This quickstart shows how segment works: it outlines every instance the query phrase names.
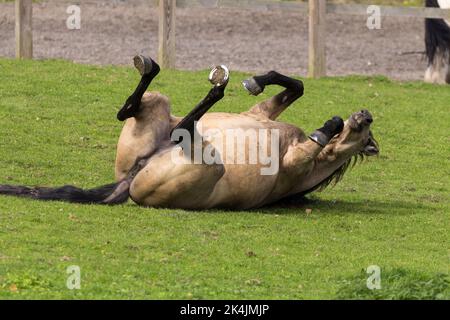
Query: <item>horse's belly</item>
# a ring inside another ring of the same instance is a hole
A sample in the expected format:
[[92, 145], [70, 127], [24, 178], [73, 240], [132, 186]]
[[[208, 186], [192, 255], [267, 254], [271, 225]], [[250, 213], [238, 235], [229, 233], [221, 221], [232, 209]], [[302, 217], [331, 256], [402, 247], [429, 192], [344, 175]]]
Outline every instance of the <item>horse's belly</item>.
[[245, 165], [225, 165], [225, 173], [221, 179], [215, 185], [214, 190], [209, 199], [211, 207], [218, 207], [240, 209], [245, 209], [258, 207], [264, 205], [267, 199], [275, 187], [278, 175], [261, 175], [259, 166]]
[[130, 189], [130, 197], [137, 203], [145, 206], [171, 208], [194, 209], [205, 209], [211, 207], [209, 199], [213, 192], [216, 184], [224, 174], [224, 166], [219, 164], [205, 165], [190, 164], [185, 157], [178, 158], [169, 151], [156, 155], [149, 160], [147, 164], [137, 175], [132, 182]]
[[257, 207], [263, 205], [275, 187], [280, 168], [280, 158], [284, 152], [280, 148], [280, 133], [287, 125], [272, 121], [263, 121], [243, 115], [231, 115], [218, 113], [205, 116], [202, 123], [205, 137], [211, 144], [217, 154], [216, 160], [224, 164], [225, 174], [217, 183], [211, 196], [210, 200], [214, 207], [242, 208], [243, 209]]
[[[196, 154], [195, 159], [203, 161], [203, 164], [188, 163], [180, 164], [172, 158], [172, 152], [168, 150], [153, 157], [132, 184], [132, 196], [135, 201], [144, 205], [162, 207], [173, 207], [190, 209], [203, 208], [220, 208], [247, 209], [261, 206], [274, 199], [283, 194], [285, 188], [280, 192], [279, 184], [280, 168], [285, 150], [280, 150], [280, 145], [287, 145], [291, 139], [302, 139], [300, 130], [292, 126], [271, 121], [262, 121], [243, 115], [215, 114], [206, 114], [197, 128], [211, 146], [201, 149], [200, 159]], [[271, 129], [279, 129], [281, 137], [271, 131]], [[193, 143], [202, 143], [197, 141]]]
[[195, 209], [221, 208], [244, 209], [258, 207], [266, 203], [266, 199], [270, 196], [276, 184], [278, 174], [272, 175], [261, 175], [262, 166], [245, 164], [204, 164], [182, 163], [178, 158], [175, 162], [170, 151], [152, 158], [136, 177], [133, 181], [130, 190], [131, 197], [136, 203], [146, 206], [172, 208]]

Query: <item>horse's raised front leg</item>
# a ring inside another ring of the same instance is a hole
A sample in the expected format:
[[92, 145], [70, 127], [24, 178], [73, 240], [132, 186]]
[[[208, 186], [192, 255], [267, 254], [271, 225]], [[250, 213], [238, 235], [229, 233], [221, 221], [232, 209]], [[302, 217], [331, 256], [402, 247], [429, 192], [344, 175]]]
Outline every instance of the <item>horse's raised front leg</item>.
[[288, 77], [274, 71], [270, 71], [268, 74], [253, 77], [244, 81], [243, 84], [246, 90], [251, 94], [256, 96], [263, 92], [266, 85], [279, 85], [287, 89], [271, 98], [256, 105], [250, 109], [247, 113], [259, 115], [274, 120], [291, 104], [303, 95], [304, 89], [302, 81]]
[[312, 133], [306, 141], [291, 146], [288, 150], [283, 159], [283, 167], [295, 171], [296, 175], [295, 176], [311, 169], [308, 164], [312, 165], [314, 160], [335, 135], [339, 134], [344, 129], [344, 122], [341, 117], [336, 116], [325, 122], [323, 126]]
[[160, 71], [159, 65], [150, 58], [140, 55], [134, 57], [134, 64], [136, 68], [137, 68], [141, 75], [141, 79], [137, 87], [133, 93], [126, 101], [124, 105], [118, 113], [117, 116], [118, 120], [123, 121], [127, 119], [136, 115], [139, 110], [141, 104], [141, 100], [144, 94], [154, 78], [157, 76]]
[[280, 162], [280, 170], [279, 181], [283, 181], [283, 184], [279, 184], [276, 190], [273, 191], [271, 201], [276, 201], [289, 195], [295, 194], [307, 189], [299, 189], [304, 181], [308, 181], [307, 177], [314, 171], [324, 148], [334, 136], [342, 132], [344, 125], [343, 120], [339, 117], [335, 117], [325, 122], [323, 126], [312, 133], [308, 138], [303, 135], [297, 139], [293, 139], [284, 154]]
[[335, 116], [326, 122], [325, 122], [324, 126], [318, 129], [312, 133], [309, 137], [310, 139], [320, 145], [322, 148], [325, 147], [334, 136], [342, 131], [344, 126], [344, 122], [341, 117]]

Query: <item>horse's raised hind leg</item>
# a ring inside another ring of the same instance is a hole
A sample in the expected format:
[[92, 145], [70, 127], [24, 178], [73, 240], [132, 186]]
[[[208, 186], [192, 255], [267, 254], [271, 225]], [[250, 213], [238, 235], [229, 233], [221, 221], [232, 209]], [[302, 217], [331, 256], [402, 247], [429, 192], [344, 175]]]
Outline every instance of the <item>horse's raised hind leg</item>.
[[[205, 98], [184, 118], [171, 131], [171, 141], [180, 145], [169, 150], [165, 150], [151, 158], [144, 169], [139, 172], [131, 184], [130, 191], [131, 197], [136, 203], [147, 206], [185, 208], [192, 209], [207, 208], [211, 205], [210, 197], [213, 193], [215, 186], [225, 172], [223, 164], [215, 162], [209, 163], [203, 157], [201, 163], [192, 163], [192, 150], [196, 147], [193, 141], [196, 134], [196, 122], [217, 102], [224, 97], [224, 91], [228, 82], [228, 70], [223, 65], [214, 69], [210, 75], [210, 80], [214, 85]], [[201, 148], [210, 147], [210, 152], [215, 154], [216, 151], [208, 141], [202, 141]], [[183, 152], [172, 152], [180, 146]], [[191, 159], [186, 155], [190, 154]]]
[[158, 64], [150, 58], [140, 55], [134, 57], [134, 64], [136, 68], [137, 68], [141, 75], [141, 79], [137, 87], [133, 93], [126, 101], [124, 105], [121, 109], [117, 115], [118, 120], [123, 121], [129, 118], [134, 116], [139, 110], [141, 104], [141, 100], [144, 94], [154, 78], [157, 76], [160, 71], [160, 68]]
[[[223, 66], [213, 69], [210, 75], [210, 81], [216, 85], [211, 89], [203, 100], [185, 117], [173, 128], [170, 135], [172, 136], [174, 133], [173, 140], [176, 144], [182, 141], [180, 139], [182, 135], [181, 130], [186, 130], [189, 134], [192, 142], [195, 135], [195, 125], [208, 110], [216, 103], [221, 100], [224, 96], [224, 92], [228, 82], [228, 70]], [[216, 75], [224, 71], [221, 78]]]
[[116, 180], [120, 181], [128, 176], [129, 172], [136, 166], [140, 159], [146, 158], [152, 154], [164, 140], [168, 140], [170, 128], [170, 106], [168, 98], [156, 92], [145, 92], [152, 81], [160, 71], [160, 67], [152, 59], [142, 56], [135, 56], [134, 63], [141, 75], [141, 79], [138, 86], [117, 115], [117, 118], [122, 121], [126, 120], [121, 132], [117, 147], [116, 164], [115, 168], [116, 176]]
[[261, 115], [274, 121], [286, 108], [303, 95], [304, 89], [302, 81], [285, 76], [275, 71], [271, 71], [267, 74], [253, 77], [244, 81], [243, 84], [246, 90], [251, 94], [256, 96], [263, 92], [266, 85], [279, 85], [287, 89], [271, 98], [256, 105], [250, 109], [247, 113]]

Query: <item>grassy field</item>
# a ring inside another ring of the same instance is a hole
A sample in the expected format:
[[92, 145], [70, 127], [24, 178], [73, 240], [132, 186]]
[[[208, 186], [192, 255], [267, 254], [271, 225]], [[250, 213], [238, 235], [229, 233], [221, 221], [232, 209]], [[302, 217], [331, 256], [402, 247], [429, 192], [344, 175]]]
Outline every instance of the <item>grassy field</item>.
[[[381, 146], [381, 155], [355, 167], [336, 187], [310, 196], [310, 202], [296, 207], [279, 207], [233, 212], [214, 210], [203, 212], [141, 208], [132, 203], [116, 207], [88, 206], [0, 197], [0, 299], [30, 298], [124, 298], [167, 299], [266, 298], [272, 299], [351, 298], [450, 298], [448, 273], [449, 269], [450, 220], [449, 87], [417, 83], [397, 83], [382, 77], [347, 77], [316, 80], [305, 79], [305, 95], [282, 115], [282, 119], [311, 131], [335, 114], [345, 117], [364, 106], [374, 114], [373, 131]], [[77, 65], [62, 61], [19, 62], [0, 58], [0, 183], [51, 186], [71, 184], [83, 187], [92, 187], [112, 182], [116, 141], [122, 127], [114, 116], [139, 79], [137, 72], [130, 68]], [[163, 71], [151, 87], [171, 97], [173, 113], [185, 115], [205, 94], [210, 86], [206, 79], [208, 72]], [[248, 96], [239, 83], [247, 75], [233, 72], [226, 97], [214, 107], [215, 111], [241, 112], [261, 99]], [[366, 289], [366, 268], [371, 265], [380, 265], [382, 290]], [[75, 264], [81, 268], [81, 290], [70, 290], [66, 288], [67, 268]], [[280, 88], [268, 88], [265, 97], [277, 92]]]

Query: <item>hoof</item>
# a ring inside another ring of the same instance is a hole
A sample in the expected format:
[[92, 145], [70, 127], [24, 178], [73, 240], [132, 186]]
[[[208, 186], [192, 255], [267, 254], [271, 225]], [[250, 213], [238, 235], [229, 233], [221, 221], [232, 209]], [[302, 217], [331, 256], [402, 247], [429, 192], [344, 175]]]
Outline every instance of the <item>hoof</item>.
[[332, 132], [333, 136], [341, 132], [343, 132], [342, 131], [344, 127], [344, 122], [342, 118], [338, 116], [334, 116], [331, 120], [333, 124], [331, 127], [332, 127]]
[[154, 62], [149, 58], [142, 55], [138, 55], [134, 57], [134, 64], [136, 68], [139, 72], [141, 76], [147, 75], [148, 74], [152, 71]]
[[320, 145], [321, 147], [325, 147], [334, 136], [342, 131], [344, 127], [344, 123], [343, 119], [338, 116], [334, 116], [332, 119], [327, 121], [322, 128], [319, 129], [309, 136], [309, 138]]
[[213, 68], [210, 73], [208, 78], [211, 83], [215, 86], [223, 86], [227, 84], [229, 79], [229, 71], [227, 67], [223, 65], [221, 65]]
[[263, 88], [258, 84], [254, 78], [250, 78], [248, 79], [243, 81], [242, 83], [245, 89], [252, 95], [256, 96], [263, 92]]
[[323, 148], [327, 145], [330, 140], [330, 139], [327, 135], [322, 132], [318, 130], [317, 130], [309, 136], [310, 139], [318, 144]]

